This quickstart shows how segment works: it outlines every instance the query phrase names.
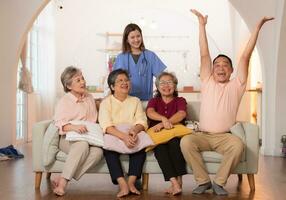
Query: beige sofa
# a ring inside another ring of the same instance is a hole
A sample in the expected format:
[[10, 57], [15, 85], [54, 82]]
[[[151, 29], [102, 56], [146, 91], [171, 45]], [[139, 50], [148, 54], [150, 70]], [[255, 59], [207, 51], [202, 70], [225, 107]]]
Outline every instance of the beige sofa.
[[[237, 135], [245, 141], [246, 148], [245, 149], [245, 153], [242, 157], [241, 162], [233, 172], [233, 174], [238, 174], [238, 178], [242, 180], [242, 174], [247, 174], [248, 179], [251, 190], [255, 190], [254, 176], [257, 172], [258, 168], [259, 140], [259, 133], [258, 128], [256, 125], [246, 122], [237, 124], [232, 130], [232, 133]], [[55, 161], [47, 167], [44, 166], [43, 161], [43, 147], [44, 141], [43, 141], [45, 132], [52, 120], [42, 121], [35, 124], [33, 128], [33, 137], [32, 141], [33, 145], [33, 169], [35, 173], [35, 188], [39, 188], [41, 183], [42, 174], [47, 172], [47, 177], [50, 177], [51, 173], [59, 173], [62, 171], [66, 155], [61, 150], [56, 154]], [[144, 191], [148, 189], [149, 174], [158, 174], [162, 173], [160, 168], [152, 152], [148, 152], [146, 161], [143, 170], [142, 182]], [[222, 155], [212, 151], [207, 151], [202, 153], [207, 169], [210, 174], [215, 174], [219, 168], [222, 157]], [[198, 117], [200, 102], [188, 102], [188, 118], [192, 120], [198, 120]], [[88, 173], [109, 173], [104, 157], [97, 165], [89, 170]], [[124, 170], [128, 169], [128, 156], [122, 156], [122, 165]], [[188, 173], [192, 173], [191, 167], [188, 167]]]

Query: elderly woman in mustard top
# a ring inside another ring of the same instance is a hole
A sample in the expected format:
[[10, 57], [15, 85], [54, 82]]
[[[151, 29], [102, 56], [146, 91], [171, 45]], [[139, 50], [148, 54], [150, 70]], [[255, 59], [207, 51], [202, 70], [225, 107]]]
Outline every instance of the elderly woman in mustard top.
[[[99, 123], [105, 133], [116, 137], [123, 141], [128, 148], [132, 148], [137, 145], [139, 139], [138, 134], [147, 128], [147, 118], [144, 112], [141, 102], [137, 97], [128, 96], [131, 86], [128, 72], [122, 69], [118, 69], [110, 72], [108, 79], [108, 84], [112, 94], [107, 97], [101, 102], [99, 112]], [[146, 158], [146, 154], [144, 149], [134, 153], [129, 154], [129, 162], [128, 179], [125, 180], [119, 157], [121, 153], [119, 152], [104, 149], [104, 154], [110, 173], [113, 184], [119, 184], [119, 191], [116, 197], [122, 197], [128, 195], [130, 192], [134, 194], [140, 195], [140, 193], [135, 186], [135, 181], [141, 177], [143, 166]], [[124, 132], [117, 128], [117, 125], [125, 124], [128, 123], [132, 125], [128, 133]]]

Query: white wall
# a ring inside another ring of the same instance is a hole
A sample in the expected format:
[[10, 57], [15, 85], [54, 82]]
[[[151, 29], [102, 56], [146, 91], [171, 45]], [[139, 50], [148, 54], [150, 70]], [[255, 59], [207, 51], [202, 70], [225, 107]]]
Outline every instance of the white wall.
[[[199, 71], [198, 27], [197, 18], [188, 10], [191, 8], [197, 8], [209, 15], [209, 22], [207, 27], [211, 54], [214, 56], [219, 53], [223, 53], [235, 58], [234, 54], [240, 46], [231, 41], [234, 33], [237, 38], [240, 38], [240, 34], [232, 31], [233, 26], [239, 26], [239, 32], [242, 28], [246, 29], [245, 24], [240, 20], [231, 21], [230, 14], [240, 19], [240, 17], [233, 8], [228, 12], [219, 12], [224, 10], [229, 11], [229, 5], [226, 0], [210, 1], [190, 1], [186, 0], [177, 2], [171, 1], [157, 1], [149, 0], [143, 1], [117, 0], [85, 0], [83, 1], [73, 0], [61, 1], [63, 9], [56, 9], [56, 43], [57, 57], [56, 59], [57, 73], [58, 78], [65, 67], [71, 65], [77, 65], [82, 68], [86, 79], [89, 85], [100, 85], [103, 76], [107, 74], [107, 53], [100, 51], [106, 48], [119, 47], [117, 43], [121, 43], [121, 37], [108, 37], [109, 41], [106, 45], [106, 37], [98, 35], [108, 32], [115, 33], [122, 33], [124, 28], [128, 23], [133, 22], [139, 24], [142, 28], [146, 47], [156, 52], [168, 67], [169, 71], [176, 72], [179, 80], [179, 88], [188, 85], [194, 85], [196, 90], [200, 87], [198, 75]], [[190, 38], [151, 38], [147, 36], [185, 36]], [[186, 50], [187, 54], [184, 61], [183, 52], [162, 52], [159, 50]], [[156, 23], [156, 28], [152, 29], [150, 25], [152, 21]], [[61, 94], [62, 88], [58, 83], [58, 96]], [[146, 21], [145, 26], [141, 25], [142, 17]]]
[[[282, 135], [286, 135], [286, 128], [285, 124], [286, 114], [286, 108], [285, 104], [286, 100], [286, 81], [285, 77], [286, 73], [286, 66], [285, 68], [286, 62], [285, 52], [286, 44], [286, 26], [285, 22], [286, 18], [286, 12], [285, 11], [283, 14], [282, 20], [283, 18], [284, 23], [281, 24], [280, 37], [279, 43], [280, 45], [278, 51], [277, 73], [276, 86], [277, 84], [276, 91], [277, 96], [276, 94], [277, 99], [276, 102], [275, 114], [276, 124], [275, 139], [275, 143], [273, 144], [277, 145], [278, 149], [276, 148], [277, 153], [279, 153], [281, 149], [281, 145], [280, 140]], [[284, 11], [286, 10], [286, 5], [284, 2], [284, 6], [280, 6], [282, 7]]]
[[[261, 1], [251, 1], [243, 0], [239, 1], [231, 0], [230, 1], [244, 19], [249, 27], [254, 27], [258, 19], [265, 15], [272, 16], [276, 18], [274, 22], [266, 25], [261, 32], [258, 42], [258, 51], [259, 51], [262, 63], [263, 90], [262, 129], [262, 146], [261, 150], [263, 154], [270, 155], [280, 155], [281, 153], [280, 138], [283, 130], [286, 130], [285, 116], [283, 115], [283, 111], [285, 111], [285, 98], [286, 90], [282, 88], [285, 83], [282, 72], [284, 72], [285, 64], [282, 54], [286, 51], [285, 39], [286, 35], [280, 34], [280, 29], [282, 24], [285, 23], [285, 16], [282, 18], [285, 9], [284, 0], [279, 0], [275, 1], [269, 0], [264, 0], [262, 4]], [[259, 5], [259, 9], [257, 9], [257, 5]], [[281, 32], [285, 31], [285, 27]]]
[[23, 36], [28, 32], [28, 28], [31, 24], [33, 18], [37, 15], [37, 11], [40, 7], [44, 5], [45, 0], [31, 0], [27, 1], [17, 0], [10, 0], [8, 1], [1, 1], [0, 4], [0, 51], [0, 89], [1, 93], [0, 110], [0, 147], [7, 145], [12, 144], [14, 137], [15, 139], [16, 119], [16, 75], [20, 49], [24, 41]]

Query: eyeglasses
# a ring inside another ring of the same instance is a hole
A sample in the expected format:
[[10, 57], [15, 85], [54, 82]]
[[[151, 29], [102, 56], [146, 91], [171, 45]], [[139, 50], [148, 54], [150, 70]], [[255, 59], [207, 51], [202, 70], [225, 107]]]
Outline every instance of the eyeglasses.
[[116, 80], [115, 83], [118, 84], [129, 83], [130, 81], [130, 79], [119, 79], [121, 80]]
[[161, 86], [165, 86], [166, 85], [170, 86], [174, 85], [174, 82], [170, 80], [168, 81], [160, 81], [159, 84]]

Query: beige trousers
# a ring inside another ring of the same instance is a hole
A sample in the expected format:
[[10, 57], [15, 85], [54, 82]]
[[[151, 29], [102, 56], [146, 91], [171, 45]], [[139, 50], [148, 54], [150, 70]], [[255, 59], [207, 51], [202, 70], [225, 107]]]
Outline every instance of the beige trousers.
[[232, 170], [234, 170], [240, 161], [241, 157], [244, 147], [242, 140], [238, 137], [229, 133], [209, 133], [197, 132], [186, 136], [181, 139], [181, 150], [185, 159], [189, 166], [191, 166], [193, 171], [196, 182], [200, 185], [205, 183], [210, 182], [210, 179], [205, 165], [202, 158], [201, 151], [208, 151], [212, 150], [224, 155], [220, 166], [216, 174], [214, 181], [217, 184], [223, 186], [225, 185], [230, 174]]
[[60, 141], [59, 147], [60, 149], [61, 150], [67, 154], [67, 158], [64, 165], [63, 171], [61, 176], [70, 181], [73, 177], [75, 180], [79, 180], [82, 175], [91, 167], [100, 161], [102, 157], [103, 153], [102, 149], [98, 147], [92, 146], [89, 145], [86, 141], [82, 141], [70, 142], [66, 140], [65, 141], [65, 136], [61, 136]]

